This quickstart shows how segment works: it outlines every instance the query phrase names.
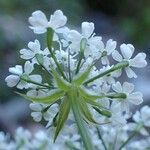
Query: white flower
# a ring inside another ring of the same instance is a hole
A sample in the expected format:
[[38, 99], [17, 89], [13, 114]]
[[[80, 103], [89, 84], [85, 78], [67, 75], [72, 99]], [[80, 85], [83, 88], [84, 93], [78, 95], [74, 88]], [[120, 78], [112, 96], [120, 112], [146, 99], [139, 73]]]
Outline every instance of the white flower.
[[44, 108], [42, 104], [36, 103], [31, 103], [30, 105], [30, 109], [34, 111], [34, 112], [31, 113], [31, 115], [36, 122], [40, 122], [42, 119], [42, 111]]
[[103, 65], [109, 65], [109, 63], [108, 56], [112, 54], [112, 53], [116, 48], [117, 42], [112, 40], [113, 39], [109, 39], [106, 44], [106, 46], [105, 48], [103, 41], [100, 48], [101, 53], [106, 53], [106, 56], [103, 56], [101, 59]]
[[125, 125], [127, 121], [126, 120], [125, 116], [123, 116], [121, 107], [120, 103], [113, 102], [111, 105], [111, 108], [110, 108], [112, 115], [110, 119], [109, 119], [113, 125], [117, 126], [121, 126]]
[[49, 52], [47, 48], [46, 49], [42, 51], [41, 48], [40, 42], [37, 40], [33, 41], [35, 42], [29, 42], [28, 44], [28, 48], [30, 49], [21, 49], [20, 52], [21, 56], [19, 56], [23, 59], [28, 60], [34, 58], [36, 54], [44, 54], [42, 55], [46, 56], [50, 53]]
[[135, 57], [131, 59], [132, 56], [134, 52], [134, 48], [133, 45], [129, 44], [122, 44], [120, 47], [121, 52], [123, 56], [123, 58], [119, 53], [119, 52], [115, 50], [112, 54], [112, 56], [114, 59], [115, 60], [119, 62], [122, 62], [124, 60], [129, 62], [129, 66], [125, 68], [125, 70], [127, 74], [127, 76], [130, 78], [134, 78], [132, 77], [136, 78], [137, 76], [134, 72], [130, 67], [134, 67], [139, 68], [145, 67], [147, 64], [146, 59], [145, 61], [146, 55], [145, 53], [138, 53]]
[[[47, 90], [47, 89], [42, 89], [42, 88], [40, 89], [40, 87], [36, 86], [34, 88], [33, 86], [29, 86], [32, 87], [33, 89], [32, 89], [27, 92], [27, 96], [30, 96], [30, 97], [43, 97], [47, 95], [47, 92], [50, 90]], [[38, 80], [39, 81], [39, 80]], [[39, 88], [39, 89], [38, 89]]]
[[94, 31], [94, 24], [91, 22], [83, 22], [81, 26], [81, 30], [82, 32], [81, 34], [78, 32], [74, 30], [72, 30], [68, 33], [67, 40], [71, 42], [69, 46], [71, 49], [71, 53], [75, 53], [79, 52], [80, 48], [80, 44], [82, 39], [86, 39], [86, 47], [84, 53], [85, 57], [88, 58], [90, 56], [97, 58], [101, 57], [100, 56], [100, 53], [99, 48], [101, 44], [101, 39], [103, 39], [99, 36], [95, 36]]
[[[117, 71], [113, 72], [104, 76], [101, 78], [101, 82], [107, 82], [109, 84], [114, 84], [115, 82], [115, 78], [119, 77], [121, 74], [121, 72], [120, 71]], [[99, 74], [104, 72], [112, 68], [114, 66], [110, 66], [108, 65], [109, 66], [104, 66], [100, 69]]]
[[30, 49], [21, 49], [20, 52], [21, 56], [20, 56], [22, 59], [29, 60], [31, 59], [33, 64], [39, 64], [37, 58], [36, 54], [37, 55], [41, 55], [42, 58], [43, 56], [43, 64], [48, 70], [51, 62], [50, 57], [47, 56], [50, 54], [48, 48], [46, 48], [43, 50], [41, 50], [41, 46], [39, 41], [37, 40], [33, 41], [35, 42], [29, 42], [28, 44], [28, 48]]
[[26, 63], [24, 65], [24, 71], [22, 67], [23, 66], [17, 65], [14, 67], [9, 68], [9, 72], [13, 74], [11, 76], [10, 74], [7, 78], [6, 76], [5, 82], [6, 81], [8, 86], [11, 87], [17, 86], [18, 89], [23, 89], [23, 88], [27, 89], [33, 84], [30, 84], [27, 82], [23, 80], [21, 80], [21, 77], [24, 76], [28, 77], [31, 80], [38, 81], [36, 82], [41, 82], [42, 80], [41, 76], [39, 75], [30, 75], [34, 68], [33, 69], [33, 64], [28, 61], [26, 61]]
[[141, 92], [133, 92], [134, 88], [134, 85], [132, 83], [124, 82], [122, 86], [121, 86], [120, 82], [116, 82], [116, 83], [112, 85], [112, 89], [116, 92], [119, 93], [123, 93], [127, 96], [126, 97], [125, 99], [120, 99], [120, 100], [122, 111], [126, 111], [124, 112], [129, 113], [129, 103], [131, 103], [137, 105], [141, 104], [143, 102], [143, 98], [141, 97], [143, 97]]
[[136, 112], [133, 116], [133, 120], [138, 123], [141, 122], [147, 127], [150, 127], [150, 107], [146, 105], [147, 106], [143, 106], [140, 111], [136, 111]]
[[48, 27], [50, 27], [56, 32], [57, 32], [57, 28], [58, 30], [59, 28], [64, 26], [66, 24], [67, 20], [66, 16], [64, 16], [62, 11], [60, 10], [56, 10], [53, 15], [50, 16], [50, 20], [48, 21], [45, 15], [42, 11], [38, 10], [34, 12], [33, 12], [31, 17], [29, 18], [29, 22], [32, 26], [29, 27], [32, 29], [33, 29], [34, 33], [39, 34], [45, 33], [46, 32]]
[[[18, 65], [17, 65], [14, 67], [9, 68], [9, 72], [13, 74], [11, 76], [10, 74], [7, 78], [6, 76], [5, 82], [6, 81], [8, 86], [11, 87], [13, 87], [17, 85], [17, 88], [22, 89], [24, 88], [28, 88], [29, 87], [27, 82], [24, 81], [20, 81], [20, 78], [23, 74], [23, 70], [22, 66]], [[27, 61], [24, 66], [24, 73], [28, 75], [32, 72], [33, 68], [33, 65], [28, 61]]]
[[148, 137], [149, 138], [140, 139], [142, 140], [132, 141], [130, 144], [129, 142], [128, 149], [137, 150], [149, 150], [150, 146], [150, 138]]
[[[106, 83], [105, 83], [101, 85], [100, 86], [98, 82], [97, 84], [93, 86], [93, 90], [97, 93], [99, 94], [100, 92], [100, 95], [107, 95], [107, 93], [108, 93], [110, 89], [110, 85], [109, 85]], [[101, 99], [97, 99], [98, 103], [99, 103], [104, 107], [108, 109], [109, 109], [110, 103], [109, 99], [108, 98], [105, 98]]]
[[[31, 133], [27, 130], [26, 130], [21, 127], [17, 128], [17, 129], [15, 133], [15, 141], [18, 148], [18, 145], [20, 149], [24, 150], [29, 149], [30, 141], [31, 137]], [[21, 143], [23, 144], [20, 144]]]
[[54, 104], [51, 106], [50, 107], [43, 115], [44, 119], [49, 122], [47, 123], [46, 127], [49, 127], [53, 122], [53, 120], [56, 114], [58, 113], [59, 109], [58, 104]]

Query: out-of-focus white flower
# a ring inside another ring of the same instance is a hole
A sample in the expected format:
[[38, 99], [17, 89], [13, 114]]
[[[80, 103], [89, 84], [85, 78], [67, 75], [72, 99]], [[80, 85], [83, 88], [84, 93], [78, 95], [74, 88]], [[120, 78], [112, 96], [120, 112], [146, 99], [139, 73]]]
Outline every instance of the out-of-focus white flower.
[[123, 99], [120, 100], [121, 106], [122, 111], [126, 111], [124, 112], [129, 113], [129, 103], [131, 103], [137, 105], [141, 104], [143, 102], [143, 98], [142, 98], [143, 96], [141, 92], [133, 92], [134, 88], [134, 85], [132, 83], [124, 82], [122, 86], [120, 82], [116, 82], [116, 83], [112, 85], [112, 88], [115, 92], [119, 93], [123, 93], [127, 96], [125, 97], [127, 98]]
[[111, 109], [110, 107], [111, 113], [112, 115], [109, 119], [113, 125], [118, 126], [122, 126], [126, 124], [127, 122], [125, 116], [123, 116], [121, 107], [120, 103], [113, 102], [111, 105]]
[[122, 62], [124, 60], [129, 62], [129, 66], [125, 68], [125, 70], [127, 74], [127, 76], [130, 78], [134, 78], [132, 77], [136, 78], [137, 76], [131, 68], [132, 67], [141, 68], [146, 66], [147, 64], [146, 59], [145, 61], [146, 55], [145, 53], [138, 53], [135, 57], [131, 59], [132, 56], [134, 52], [135, 47], [134, 49], [133, 45], [129, 44], [122, 44], [120, 47], [121, 52], [123, 56], [123, 58], [119, 53], [119, 52], [115, 50], [112, 54], [112, 56], [114, 59], [115, 60], [119, 62]]
[[23, 150], [29, 149], [31, 137], [31, 133], [27, 130], [25, 130], [21, 127], [20, 127], [16, 130], [15, 135], [15, 140], [17, 147], [18, 147]]
[[42, 34], [46, 32], [47, 30], [47, 28], [51, 27], [56, 33], [58, 28], [59, 30], [59, 28], [64, 26], [65, 25], [67, 21], [67, 17], [62, 14], [64, 13], [60, 10], [56, 10], [53, 15], [50, 16], [50, 20], [48, 21], [45, 15], [42, 11], [38, 10], [34, 12], [33, 12], [31, 17], [29, 18], [29, 22], [32, 26], [29, 27], [32, 29], [33, 29], [34, 33], [38, 34]]
[[14, 142], [12, 141], [10, 141], [10, 137], [7, 135], [5, 135], [1, 130], [0, 132], [0, 150], [15, 150], [16, 148], [16, 146]]
[[128, 146], [127, 145], [128, 149], [137, 150], [149, 150], [150, 146], [150, 138], [144, 138], [146, 139], [142, 139], [137, 141], [132, 141]]
[[[100, 93], [102, 95], [107, 95], [107, 93], [108, 93], [110, 89], [110, 85], [106, 84], [108, 83], [103, 83], [101, 86], [97, 83], [98, 84], [94, 85], [93, 89], [96, 93]], [[108, 98], [105, 98], [101, 99], [97, 99], [98, 104], [99, 103], [104, 107], [108, 109], [109, 109], [110, 103], [110, 102]]]
[[133, 116], [133, 120], [138, 123], [140, 123], [140, 122], [144, 124], [144, 126], [149, 127], [150, 127], [150, 108], [147, 104], [146, 106], [143, 106], [140, 111], [136, 111], [136, 112]]

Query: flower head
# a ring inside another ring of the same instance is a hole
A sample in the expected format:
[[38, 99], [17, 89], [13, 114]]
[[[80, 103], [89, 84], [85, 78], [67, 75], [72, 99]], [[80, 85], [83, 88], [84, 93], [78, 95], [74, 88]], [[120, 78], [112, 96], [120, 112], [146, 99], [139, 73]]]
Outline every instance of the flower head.
[[147, 64], [146, 59], [145, 61], [146, 55], [145, 53], [141, 53], [137, 54], [134, 58], [131, 58], [134, 52], [134, 48], [133, 45], [129, 44], [122, 44], [120, 47], [121, 52], [123, 56], [123, 57], [120, 55], [118, 51], [114, 51], [112, 54], [112, 56], [114, 59], [115, 60], [119, 62], [120, 62], [124, 60], [129, 62], [129, 66], [125, 68], [126, 74], [127, 72], [127, 76], [130, 78], [134, 78], [132, 77], [136, 78], [137, 76], [131, 68], [132, 67], [141, 68], [146, 66]]
[[64, 16], [62, 11], [60, 10], [55, 11], [53, 15], [50, 16], [50, 18], [49, 22], [45, 15], [42, 11], [38, 10], [38, 11], [33, 12], [31, 17], [29, 18], [29, 22], [32, 26], [29, 27], [32, 29], [33, 29], [34, 33], [39, 34], [45, 33], [49, 27], [53, 29], [53, 30], [57, 32], [57, 28], [58, 30], [59, 28], [64, 26], [66, 24], [67, 20], [66, 16]]

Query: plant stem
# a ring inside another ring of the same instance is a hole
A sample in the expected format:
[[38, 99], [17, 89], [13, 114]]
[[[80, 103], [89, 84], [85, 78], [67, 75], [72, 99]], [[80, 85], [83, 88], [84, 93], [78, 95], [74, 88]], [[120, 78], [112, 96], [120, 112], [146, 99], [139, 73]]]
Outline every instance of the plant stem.
[[88, 41], [84, 38], [83, 38], [80, 43], [80, 50], [79, 55], [79, 59], [76, 70], [75, 74], [77, 74], [79, 72], [80, 68], [81, 62], [84, 56], [84, 52], [87, 42]]
[[71, 83], [72, 79], [71, 75], [70, 62], [70, 48], [68, 51], [68, 70], [69, 80]]
[[50, 52], [51, 56], [53, 59], [59, 71], [65, 80], [66, 78], [66, 76], [65, 76], [63, 71], [60, 65], [57, 60], [57, 59], [52, 50], [52, 46], [53, 36], [54, 32], [52, 28], [48, 28], [47, 31], [47, 45]]
[[91, 82], [92, 82], [97, 79], [109, 74], [115, 71], [126, 67], [129, 66], [129, 62], [128, 61], [125, 61], [121, 62], [117, 64], [111, 68], [107, 70], [102, 73], [101, 73], [98, 75], [84, 82], [84, 85], [86, 85]]
[[67, 147], [71, 150], [79, 150], [69, 141], [66, 142]]
[[80, 113], [79, 105], [77, 99], [78, 98], [77, 91], [76, 89], [72, 88], [69, 94], [70, 96], [71, 105], [72, 109], [76, 122], [78, 129], [84, 144], [86, 150], [95, 150], [95, 149], [89, 136], [89, 133], [86, 125], [81, 116], [81, 111]]
[[134, 130], [125, 142], [120, 146], [119, 150], [123, 150], [122, 149], [134, 136], [139, 133], [140, 129], [143, 127], [143, 123], [139, 123], [141, 124], [138, 124]]
[[26, 82], [30, 83], [44, 87], [48, 88], [49, 89], [54, 87], [47, 85], [46, 85], [33, 81], [32, 80], [21, 77], [21, 81], [22, 80]]
[[96, 127], [98, 134], [98, 136], [101, 140], [105, 150], [107, 150], [106, 144], [105, 143], [101, 135], [101, 133], [99, 129], [97, 128], [99, 127]]

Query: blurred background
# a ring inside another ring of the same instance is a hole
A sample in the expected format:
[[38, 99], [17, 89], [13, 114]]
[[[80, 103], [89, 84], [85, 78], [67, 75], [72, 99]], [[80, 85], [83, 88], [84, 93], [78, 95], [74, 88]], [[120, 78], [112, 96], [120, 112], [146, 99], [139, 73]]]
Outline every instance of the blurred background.
[[[28, 19], [32, 12], [36, 10], [41, 10], [47, 14], [47, 18], [53, 12], [57, 9], [61, 9], [68, 18], [68, 23], [70, 27], [74, 27], [78, 29], [82, 21], [94, 22], [96, 28], [95, 32], [103, 37], [104, 41], [111, 38], [118, 41], [118, 45], [122, 43], [129, 43], [133, 44], [136, 48], [136, 52], [144, 51], [147, 55], [147, 60], [149, 64], [150, 41], [150, 0], [37, 0], [0, 0], [0, 131], [3, 131], [13, 133], [15, 129], [19, 126], [23, 126], [29, 128], [35, 128], [35, 124], [30, 116], [30, 111], [28, 102], [22, 98], [13, 93], [15, 89], [11, 89], [7, 87], [4, 80], [8, 74], [8, 68], [17, 64], [23, 63], [19, 57], [19, 50], [27, 46], [27, 44], [29, 41], [39, 37], [32, 32], [28, 27], [29, 26]], [[138, 76], [138, 80], [131, 79], [136, 85], [136, 90], [143, 92], [144, 98], [144, 104], [150, 105], [149, 96], [150, 98], [150, 68], [148, 65], [145, 69], [141, 69], [141, 71], [137, 72]], [[36, 124], [37, 127], [41, 126]]]

